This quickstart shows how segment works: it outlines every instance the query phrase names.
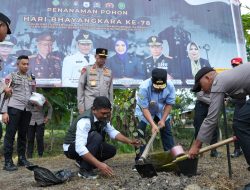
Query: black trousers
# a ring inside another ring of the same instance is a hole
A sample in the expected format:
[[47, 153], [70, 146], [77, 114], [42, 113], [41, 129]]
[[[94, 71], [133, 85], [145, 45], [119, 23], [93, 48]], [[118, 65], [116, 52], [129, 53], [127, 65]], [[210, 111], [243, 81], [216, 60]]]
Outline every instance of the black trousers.
[[43, 155], [44, 149], [44, 137], [45, 125], [44, 123], [39, 125], [38, 126], [36, 122], [35, 125], [29, 125], [27, 132], [27, 139], [28, 143], [27, 148], [27, 156], [30, 158], [32, 158], [32, 156], [34, 149], [34, 141], [36, 137], [37, 147], [38, 155], [41, 156]]
[[[89, 133], [86, 146], [90, 153], [100, 161], [102, 161], [101, 162], [113, 157], [116, 153], [116, 148], [113, 146], [103, 141], [103, 138], [98, 132], [94, 131]], [[86, 161], [81, 157], [79, 155], [75, 150], [75, 143], [71, 143], [69, 147], [67, 152], [66, 150], [64, 153], [68, 158], [80, 161], [80, 164], [81, 168], [86, 170], [89, 171], [95, 168], [94, 166]]]
[[18, 131], [17, 146], [17, 151], [19, 158], [20, 156], [25, 157], [26, 143], [26, 138], [27, 128], [28, 128], [31, 117], [31, 112], [29, 111], [15, 109], [17, 108], [8, 107], [9, 121], [9, 122], [6, 127], [6, 133], [4, 139], [4, 153], [5, 161], [11, 160], [12, 158], [13, 150], [13, 146], [16, 132]]
[[[238, 117], [238, 113], [241, 108], [246, 104], [244, 103], [235, 103], [235, 106], [233, 119], [236, 119]], [[240, 150], [240, 148], [241, 148], [238, 140], [236, 141], [234, 141], [235, 150]]]
[[0, 140], [1, 140], [3, 132], [2, 125], [1, 121], [0, 123]]
[[[204, 119], [205, 119], [208, 113], [208, 111], [209, 105], [197, 100], [195, 106], [194, 123], [193, 123], [195, 130], [195, 135], [194, 133], [195, 140], [197, 136], [199, 132], [199, 131]], [[219, 130], [217, 126], [217, 129], [214, 131], [210, 144], [214, 144], [217, 143], [218, 139]]]
[[233, 128], [236, 136], [242, 149], [246, 160], [249, 165], [250, 165], [250, 125], [250, 100], [248, 100], [244, 106], [240, 109], [239, 110], [237, 116], [234, 117], [233, 124]]

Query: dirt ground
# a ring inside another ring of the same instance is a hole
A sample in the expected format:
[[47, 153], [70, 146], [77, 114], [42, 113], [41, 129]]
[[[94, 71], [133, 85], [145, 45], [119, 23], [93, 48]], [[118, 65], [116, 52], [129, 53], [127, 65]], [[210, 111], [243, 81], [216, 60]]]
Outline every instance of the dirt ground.
[[[69, 190], [77, 189], [90, 190], [148, 190], [146, 189], [159, 190], [165, 189], [178, 190], [182, 189], [191, 190], [191, 189], [196, 190], [202, 189], [206, 190], [227, 189], [243, 189], [245, 184], [250, 183], [250, 172], [246, 169], [247, 165], [243, 155], [236, 159], [232, 159], [232, 166], [233, 174], [232, 179], [229, 179], [225, 148], [218, 149], [221, 153], [221, 158], [211, 158], [207, 152], [204, 156], [199, 159], [198, 170], [198, 175], [189, 178], [183, 175], [179, 176], [171, 172], [158, 172], [158, 176], [151, 178], [141, 178], [137, 172], [132, 171], [133, 158], [134, 154], [124, 154], [115, 156], [114, 158], [106, 162], [112, 167], [115, 172], [116, 176], [112, 178], [106, 178], [104, 175], [95, 180], [90, 180], [82, 179], [76, 176], [66, 183], [54, 186], [46, 187], [38, 187], [36, 181], [35, 183], [33, 172], [21, 167], [16, 172], [8, 172], [0, 169], [0, 189], [6, 190], [10, 189], [12, 190], [19, 189], [17, 190], [26, 189], [45, 189], [52, 190], [56, 189]], [[63, 155], [54, 157], [40, 158], [30, 160], [35, 164], [49, 169], [55, 171], [62, 169], [69, 169], [73, 172], [77, 172], [78, 168], [74, 165], [74, 161], [68, 159]], [[3, 158], [1, 158], [0, 168], [3, 168]]]

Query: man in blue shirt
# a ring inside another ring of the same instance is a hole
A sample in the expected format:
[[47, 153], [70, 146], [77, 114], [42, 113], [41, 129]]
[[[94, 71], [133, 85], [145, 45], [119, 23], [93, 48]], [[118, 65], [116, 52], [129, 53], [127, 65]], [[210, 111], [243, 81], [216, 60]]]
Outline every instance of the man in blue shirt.
[[[173, 147], [174, 143], [173, 137], [171, 132], [170, 119], [169, 115], [172, 108], [172, 106], [175, 102], [175, 88], [172, 82], [167, 80], [167, 70], [163, 69], [156, 68], [152, 70], [152, 77], [142, 82], [142, 83], [139, 87], [139, 91], [137, 95], [137, 103], [135, 112], [135, 116], [139, 118], [139, 125], [137, 126], [138, 132], [139, 137], [144, 138], [145, 131], [148, 124], [150, 124], [152, 133], [160, 131], [163, 147], [165, 151], [169, 150]], [[140, 157], [144, 149], [143, 145], [140, 149], [140, 153], [136, 155], [136, 162]]]

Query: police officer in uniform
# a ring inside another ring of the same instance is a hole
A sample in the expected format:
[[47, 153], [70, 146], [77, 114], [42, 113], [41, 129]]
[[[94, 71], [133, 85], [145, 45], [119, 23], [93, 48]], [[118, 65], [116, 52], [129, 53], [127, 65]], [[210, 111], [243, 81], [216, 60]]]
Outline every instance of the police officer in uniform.
[[47, 32], [43, 32], [38, 36], [36, 40], [37, 42], [38, 54], [30, 56], [30, 68], [31, 72], [35, 75], [37, 79], [44, 78], [60, 78], [61, 80], [61, 59], [59, 56], [53, 55], [52, 50], [52, 48], [54, 40], [51, 33]]
[[[203, 122], [197, 137], [190, 150], [189, 151], [189, 155], [192, 159], [198, 154], [199, 150], [202, 146], [202, 143], [209, 143], [212, 137], [213, 132], [216, 128], [216, 127], [225, 96], [237, 99], [241, 99], [246, 96], [250, 94], [250, 64], [246, 63], [238, 66], [233, 69], [225, 71], [221, 73], [217, 74], [215, 70], [211, 68], [207, 67], [201, 68], [195, 76], [195, 84], [192, 91], [198, 92], [202, 89], [206, 93], [210, 93], [210, 98], [211, 100], [207, 116]], [[233, 118], [233, 129], [243, 151], [246, 160], [249, 166], [250, 164], [250, 103], [249, 99], [239, 110], [237, 115]], [[250, 170], [250, 166], [248, 169]]]
[[[7, 16], [2, 13], [0, 13], [0, 42], [3, 42], [7, 36], [7, 34], [11, 34], [10, 25], [11, 21], [10, 20]], [[9, 88], [5, 85], [6, 84], [2, 82], [2, 79], [0, 75], [0, 92], [2, 95], [4, 91], [4, 94], [10, 95], [11, 93], [11, 88]], [[0, 122], [0, 140], [2, 136], [2, 125]], [[0, 72], [2, 68], [3, 67], [0, 67]], [[0, 64], [2, 64], [1, 62]], [[2, 113], [2, 110], [1, 111]]]
[[0, 73], [0, 76], [3, 77], [4, 77], [10, 73], [15, 71], [17, 70], [16, 63], [16, 59], [17, 57], [15, 55], [11, 54], [13, 50], [14, 44], [15, 46], [17, 42], [16, 38], [15, 38], [11, 36], [7, 36], [3, 42], [0, 42], [0, 60], [2, 69]]
[[104, 66], [105, 64], [106, 59], [108, 55], [108, 50], [103, 48], [97, 48], [96, 51], [96, 56], [95, 54], [96, 61], [94, 65], [84, 67], [82, 70], [82, 73], [79, 80], [77, 92], [78, 106], [79, 113], [83, 113], [86, 110], [90, 109], [92, 106], [94, 99], [98, 96], [106, 96], [112, 103], [113, 99], [113, 93], [112, 74], [111, 70]]
[[91, 39], [90, 38], [89, 34], [81, 34], [76, 38], [77, 42], [78, 50], [75, 54], [65, 57], [64, 62], [63, 60], [62, 75], [62, 83], [63, 87], [77, 87], [78, 81], [83, 67], [89, 65], [93, 65], [95, 62], [95, 58], [93, 54], [91, 54], [92, 46], [93, 48], [93, 43]]
[[144, 62], [146, 70], [146, 78], [150, 78], [151, 77], [151, 73], [154, 68], [159, 68], [168, 70], [168, 74], [171, 75], [172, 66], [172, 61], [171, 59], [166, 57], [162, 52], [163, 52], [163, 45], [162, 47], [163, 41], [157, 36], [151, 36], [147, 41], [150, 50], [151, 56], [145, 58]]
[[5, 100], [5, 103], [2, 111], [3, 113], [3, 121], [6, 125], [6, 133], [4, 139], [4, 153], [5, 163], [3, 169], [9, 171], [13, 171], [18, 169], [14, 164], [12, 158], [13, 150], [13, 146], [15, 138], [16, 131], [18, 131], [17, 145], [18, 161], [17, 166], [28, 166], [32, 164], [27, 160], [25, 156], [26, 144], [26, 140], [27, 128], [29, 124], [31, 116], [29, 99], [32, 93], [35, 89], [35, 82], [30, 75], [27, 74], [29, 67], [29, 61], [28, 56], [23, 55], [19, 56], [17, 60], [18, 72], [14, 72], [10, 74], [9, 78], [10, 86], [12, 90], [12, 94], [9, 98]]

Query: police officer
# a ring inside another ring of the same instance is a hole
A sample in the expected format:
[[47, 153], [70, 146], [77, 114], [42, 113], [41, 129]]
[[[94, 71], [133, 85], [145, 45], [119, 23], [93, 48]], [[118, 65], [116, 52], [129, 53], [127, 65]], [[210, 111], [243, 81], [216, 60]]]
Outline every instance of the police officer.
[[[201, 126], [200, 130], [198, 134], [197, 138], [189, 151], [189, 155], [192, 159], [197, 155], [203, 143], [209, 143], [211, 139], [214, 130], [215, 130], [223, 103], [226, 95], [230, 97], [240, 99], [245, 96], [250, 94], [250, 64], [246, 63], [238, 66], [236, 68], [217, 74], [215, 70], [211, 68], [207, 67], [201, 68], [195, 76], [195, 84], [192, 90], [197, 92], [202, 89], [205, 93], [210, 93], [211, 102], [209, 107], [208, 114]], [[250, 106], [250, 99], [244, 105], [238, 112], [236, 116], [233, 121], [233, 129], [242, 149], [247, 162], [250, 166]]]
[[52, 106], [48, 100], [47, 99], [43, 105], [43, 106], [36, 105], [32, 105], [31, 110], [32, 115], [29, 126], [27, 132], [27, 139], [28, 143], [27, 148], [27, 156], [28, 158], [32, 158], [34, 149], [34, 140], [36, 137], [37, 145], [38, 156], [41, 157], [43, 156], [44, 148], [44, 136], [45, 126], [51, 118], [53, 109]]
[[17, 42], [16, 38], [15, 38], [11, 36], [7, 36], [3, 42], [0, 42], [0, 55], [1, 65], [2, 69], [0, 73], [1, 77], [4, 77], [10, 73], [15, 71], [17, 70], [16, 63], [16, 56], [12, 54], [13, 48], [16, 44]]
[[[234, 112], [234, 116], [232, 117], [236, 118], [238, 113], [241, 108], [242, 107], [243, 107], [246, 102], [246, 97], [242, 97], [241, 99], [237, 99], [231, 98], [229, 100], [235, 107]], [[235, 141], [234, 144], [234, 149], [235, 147], [234, 151], [231, 155], [232, 159], [233, 158], [239, 157], [242, 153], [242, 151], [240, 145], [238, 141]], [[242, 58], [238, 57], [231, 59], [231, 64], [233, 68], [234, 68], [242, 64], [243, 63]]]
[[95, 58], [93, 54], [91, 54], [91, 51], [93, 47], [93, 43], [91, 39], [90, 38], [89, 34], [81, 34], [76, 38], [77, 42], [78, 50], [75, 54], [65, 57], [64, 62], [63, 60], [62, 75], [62, 83], [63, 87], [77, 87], [82, 68], [85, 66], [89, 65], [93, 65], [95, 62]]
[[113, 93], [112, 74], [111, 70], [104, 66], [105, 64], [106, 59], [108, 55], [108, 50], [103, 48], [97, 48], [96, 51], [96, 56], [95, 54], [96, 61], [94, 65], [87, 66], [82, 69], [82, 73], [79, 80], [77, 92], [78, 106], [79, 113], [83, 113], [84, 111], [89, 109], [92, 107], [93, 101], [97, 96], [106, 96], [112, 103], [113, 99]]
[[149, 78], [151, 77], [151, 73], [154, 68], [160, 68], [168, 70], [168, 74], [172, 75], [171, 74], [171, 64], [172, 62], [170, 58], [168, 58], [164, 55], [163, 54], [163, 45], [162, 47], [163, 41], [157, 36], [152, 36], [148, 38], [147, 42], [149, 46], [149, 51], [150, 49], [151, 56], [145, 58], [144, 62], [146, 70], [146, 73], [147, 77], [145, 78]]
[[37, 42], [38, 54], [30, 56], [30, 68], [31, 72], [35, 75], [37, 79], [44, 78], [42, 79], [51, 78], [60, 78], [61, 80], [61, 59], [59, 56], [53, 55], [52, 50], [54, 39], [51, 33], [49, 32], [43, 32], [38, 36], [36, 40]]
[[18, 169], [14, 164], [12, 158], [13, 150], [13, 146], [15, 138], [16, 131], [18, 131], [17, 147], [18, 159], [18, 166], [28, 166], [32, 164], [27, 160], [25, 156], [26, 144], [26, 136], [27, 128], [29, 124], [31, 116], [29, 100], [31, 94], [35, 89], [35, 81], [31, 77], [31, 76], [27, 74], [29, 67], [29, 61], [28, 56], [22, 55], [17, 58], [18, 72], [14, 72], [10, 74], [9, 78], [10, 85], [12, 90], [12, 94], [5, 102], [3, 109], [3, 121], [6, 125], [6, 133], [4, 139], [4, 153], [5, 163], [3, 169], [9, 171], [13, 171]]
[[[0, 42], [3, 42], [7, 36], [7, 34], [11, 34], [10, 25], [11, 21], [10, 20], [7, 16], [0, 12]], [[10, 95], [11, 91], [11, 89], [6, 86], [2, 81], [1, 79], [0, 82], [0, 91], [1, 95], [4, 91], [4, 93]], [[2, 136], [2, 125], [0, 122], [0, 140]], [[0, 70], [2, 70], [2, 67], [0, 67]], [[1, 62], [0, 64], [2, 64]]]
[[[145, 131], [148, 124], [150, 124], [151, 128], [152, 134], [160, 131], [163, 147], [165, 151], [170, 150], [174, 144], [174, 140], [171, 131], [170, 120], [169, 115], [173, 105], [175, 104], [175, 88], [172, 82], [167, 80], [167, 72], [165, 69], [155, 68], [152, 72], [152, 77], [142, 82], [139, 88], [138, 94], [136, 100], [137, 103], [135, 111], [135, 116], [139, 118], [139, 123], [137, 127], [138, 131], [139, 137], [144, 138]], [[136, 155], [135, 161], [137, 161], [140, 157], [145, 146], [140, 147], [140, 153]], [[143, 131], [143, 134], [140, 132]]]

